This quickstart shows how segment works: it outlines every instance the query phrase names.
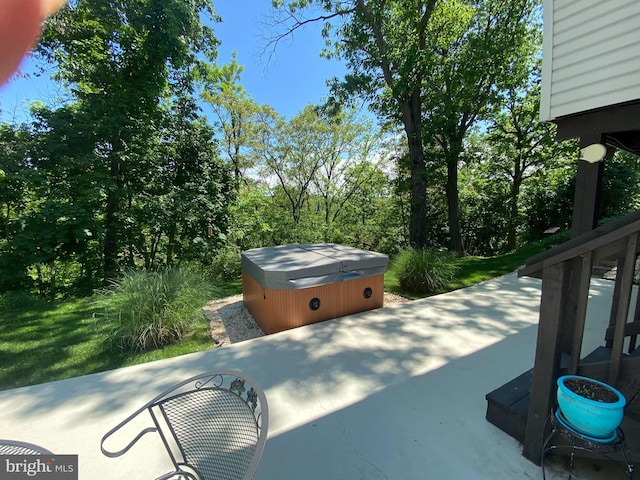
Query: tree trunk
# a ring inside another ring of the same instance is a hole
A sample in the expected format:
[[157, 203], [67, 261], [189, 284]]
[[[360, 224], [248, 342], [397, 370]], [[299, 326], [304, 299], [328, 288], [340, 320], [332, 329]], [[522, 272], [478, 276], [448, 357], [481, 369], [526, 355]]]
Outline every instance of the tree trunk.
[[409, 233], [410, 246], [417, 248], [423, 248], [427, 246], [426, 225], [426, 215], [427, 209], [426, 198], [427, 176], [426, 164], [421, 134], [421, 103], [420, 92], [416, 89], [403, 106], [402, 119], [408, 142], [410, 163], [411, 203]]
[[457, 158], [457, 154], [453, 160], [448, 162], [446, 192], [448, 208], [448, 216], [450, 239], [450, 249], [455, 252], [460, 256], [464, 256], [465, 252], [462, 240], [462, 236], [460, 223], [459, 206], [458, 181]]
[[176, 232], [177, 228], [176, 228], [175, 224], [171, 224], [168, 234], [167, 256], [166, 260], [167, 266], [172, 266], [174, 262], [174, 254], [175, 244]]
[[450, 250], [461, 256], [465, 256], [465, 251], [463, 243], [460, 222], [459, 194], [458, 187], [458, 163], [460, 154], [462, 151], [462, 140], [464, 137], [464, 133], [458, 135], [451, 133], [449, 135], [449, 147], [446, 153], [447, 157], [447, 176], [446, 191], [448, 210], [448, 216], [450, 239]]
[[[515, 250], [517, 246], [517, 237], [518, 211], [518, 205], [520, 186], [522, 182], [522, 178], [516, 178], [512, 186], [510, 199], [508, 224], [507, 241], [507, 249], [511, 251]], [[517, 171], [517, 176], [520, 176]]]
[[[149, 269], [151, 264], [150, 256], [149, 251], [147, 244], [146, 236], [145, 234], [141, 232], [140, 235], [140, 252], [143, 256], [145, 269]], [[132, 248], [130, 248], [131, 252]]]
[[42, 266], [39, 262], [36, 266], [37, 275], [39, 292], [41, 295], [44, 294], [44, 277], [42, 269]]
[[118, 221], [117, 217], [120, 210], [121, 170], [121, 164], [116, 154], [112, 152], [110, 160], [110, 175], [113, 182], [112, 186], [107, 190], [105, 220], [105, 237], [103, 253], [103, 270], [105, 279], [113, 278], [118, 273], [118, 264], [117, 260], [118, 254]]

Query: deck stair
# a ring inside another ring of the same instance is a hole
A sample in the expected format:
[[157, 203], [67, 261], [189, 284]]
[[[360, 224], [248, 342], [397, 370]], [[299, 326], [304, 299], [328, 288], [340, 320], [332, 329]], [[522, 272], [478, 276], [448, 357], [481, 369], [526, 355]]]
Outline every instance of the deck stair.
[[[487, 404], [486, 419], [491, 423], [520, 442], [524, 444], [533, 375], [532, 368], [486, 395]], [[623, 426], [626, 431], [640, 431], [640, 379], [629, 379], [621, 382], [617, 387], [627, 400], [627, 404]], [[611, 349], [603, 346], [597, 348], [579, 362], [581, 367], [598, 364], [609, 361], [611, 356]], [[629, 448], [633, 462], [640, 462], [640, 438], [633, 434], [629, 439]], [[567, 355], [563, 355], [561, 361], [561, 374], [566, 374], [570, 357]], [[640, 349], [636, 349], [635, 355], [640, 355]]]
[[[530, 399], [533, 370], [532, 368], [512, 380], [494, 390], [486, 395], [487, 405], [486, 419], [491, 423], [507, 433], [520, 442], [524, 442], [526, 422]], [[624, 382], [617, 387], [629, 402], [625, 414], [640, 422], [640, 380], [635, 379]], [[581, 367], [610, 361], [611, 349], [600, 346], [579, 362]], [[570, 357], [566, 354], [561, 357], [561, 373], [566, 373]], [[633, 354], [640, 355], [640, 349], [637, 349]]]
[[[640, 395], [640, 350], [636, 349], [637, 337], [640, 333], [640, 295], [632, 295], [640, 245], [640, 211], [603, 225], [529, 259], [524, 267], [519, 270], [518, 275], [542, 278], [542, 288], [536, 354], [533, 368], [487, 394], [487, 419], [492, 423], [523, 443], [523, 454], [532, 461], [539, 464], [541, 456], [543, 435], [549, 414], [555, 404], [556, 379], [562, 374], [577, 374], [605, 381], [623, 391], [629, 403], [625, 417], [631, 437], [627, 443], [634, 448], [634, 457], [640, 459]], [[591, 276], [601, 274], [596, 265], [615, 265], [615, 282], [608, 328], [603, 334], [603, 346], [583, 358], [581, 351], [585, 325]]]

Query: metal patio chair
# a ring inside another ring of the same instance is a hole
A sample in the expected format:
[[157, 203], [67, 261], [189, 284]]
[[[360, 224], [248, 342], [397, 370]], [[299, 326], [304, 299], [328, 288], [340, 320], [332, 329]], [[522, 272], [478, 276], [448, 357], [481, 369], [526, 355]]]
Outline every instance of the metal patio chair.
[[[126, 419], [104, 435], [101, 441], [101, 450], [107, 457], [118, 457], [129, 451], [140, 438], [148, 433], [158, 433], [176, 470], [160, 476], [156, 480], [175, 478], [198, 480], [229, 479], [251, 479], [257, 467], [265, 445], [268, 427], [268, 408], [266, 398], [261, 388], [249, 377], [237, 371], [213, 371], [194, 376], [171, 387], [143, 406]], [[110, 451], [104, 445], [108, 439], [144, 412], [148, 412], [155, 426], [142, 429], [126, 447], [118, 451]]]
[[42, 447], [30, 443], [10, 440], [0, 439], [0, 455], [51, 455], [52, 452]]

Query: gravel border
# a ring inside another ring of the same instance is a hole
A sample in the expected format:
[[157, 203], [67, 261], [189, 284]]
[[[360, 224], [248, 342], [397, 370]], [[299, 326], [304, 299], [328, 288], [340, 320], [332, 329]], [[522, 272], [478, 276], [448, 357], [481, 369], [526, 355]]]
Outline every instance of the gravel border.
[[[217, 347], [240, 342], [254, 338], [264, 336], [265, 334], [256, 323], [251, 315], [245, 307], [242, 301], [242, 294], [232, 296], [214, 300], [205, 305], [204, 310], [206, 316], [209, 322], [209, 333], [214, 342]], [[384, 297], [384, 306], [393, 304], [406, 302], [411, 300], [404, 297], [385, 292]]]

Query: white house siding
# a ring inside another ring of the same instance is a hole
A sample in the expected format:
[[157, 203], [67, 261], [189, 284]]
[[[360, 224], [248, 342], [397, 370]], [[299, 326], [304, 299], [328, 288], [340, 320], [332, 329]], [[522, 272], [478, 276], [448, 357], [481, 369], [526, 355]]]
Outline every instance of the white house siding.
[[544, 0], [544, 33], [542, 91], [540, 120], [551, 120], [559, 117], [617, 104], [628, 101], [640, 99], [640, 0]]

